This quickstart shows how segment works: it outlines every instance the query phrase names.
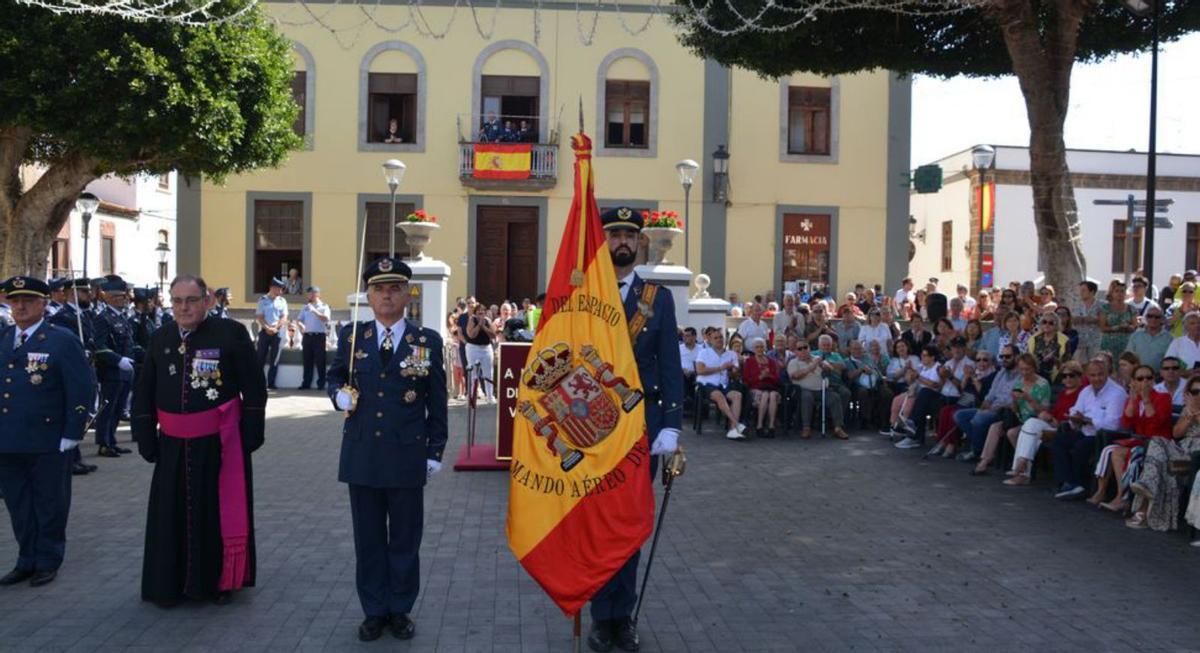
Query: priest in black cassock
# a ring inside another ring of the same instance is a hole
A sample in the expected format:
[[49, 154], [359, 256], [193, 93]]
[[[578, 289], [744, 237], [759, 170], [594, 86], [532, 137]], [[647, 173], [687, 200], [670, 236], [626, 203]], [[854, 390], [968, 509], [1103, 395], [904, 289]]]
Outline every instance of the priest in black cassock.
[[250, 454], [264, 443], [266, 384], [247, 330], [237, 321], [209, 316], [208, 288], [202, 279], [184, 274], [172, 282], [169, 295], [175, 322], [156, 331], [151, 339], [134, 398], [132, 429], [141, 456], [155, 465], [149, 500], [141, 598], [167, 607], [187, 598], [227, 603], [233, 590], [255, 585], [255, 555]]

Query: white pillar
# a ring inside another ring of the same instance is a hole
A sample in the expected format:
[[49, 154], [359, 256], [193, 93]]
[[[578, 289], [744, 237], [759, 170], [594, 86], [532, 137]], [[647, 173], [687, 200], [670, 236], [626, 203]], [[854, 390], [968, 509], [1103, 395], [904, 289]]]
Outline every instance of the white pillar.
[[445, 322], [448, 311], [448, 282], [451, 272], [450, 266], [441, 261], [427, 258], [416, 261], [405, 261], [412, 271], [409, 285], [421, 287], [420, 301], [421, 326], [436, 331], [445, 340], [448, 336]]

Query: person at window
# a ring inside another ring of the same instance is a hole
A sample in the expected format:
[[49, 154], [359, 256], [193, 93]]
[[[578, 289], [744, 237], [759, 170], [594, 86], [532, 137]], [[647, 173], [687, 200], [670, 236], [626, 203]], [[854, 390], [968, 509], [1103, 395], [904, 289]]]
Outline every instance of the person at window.
[[743, 440], [746, 426], [740, 422], [742, 394], [738, 391], [731, 389], [731, 372], [737, 369], [739, 363], [737, 354], [725, 348], [724, 333], [719, 329], [711, 333], [708, 347], [698, 354], [696, 360], [697, 383], [702, 396], [714, 402], [719, 410], [727, 419], [728, 430], [725, 437], [731, 440]]
[[300, 295], [304, 287], [303, 281], [297, 268], [290, 268], [284, 283], [284, 293], [291, 295]]
[[1060, 424], [1051, 446], [1054, 453], [1054, 476], [1059, 488], [1054, 498], [1064, 500], [1080, 498], [1087, 492], [1083, 484], [1087, 466], [1092, 457], [1095, 447], [1095, 436], [1099, 430], [1114, 430], [1119, 428], [1128, 394], [1120, 385], [1110, 377], [1109, 363], [1104, 358], [1095, 358], [1087, 364], [1086, 371], [1089, 383], [1080, 393], [1066, 420]]
[[484, 143], [495, 142], [500, 142], [503, 131], [503, 126], [494, 112], [489, 111], [479, 133], [479, 141]]
[[1129, 336], [1126, 350], [1135, 353], [1142, 363], [1149, 365], [1158, 371], [1162, 364], [1163, 359], [1173, 339], [1169, 332], [1164, 329], [1164, 317], [1162, 309], [1146, 298], [1146, 309], [1141, 315], [1144, 325]]
[[[1103, 449], [1099, 456], [1095, 470], [1097, 484], [1095, 493], [1088, 499], [1088, 503], [1100, 506], [1112, 512], [1123, 513], [1128, 506], [1125, 496], [1124, 478], [1127, 464], [1133, 449], [1146, 446], [1151, 438], [1168, 438], [1172, 437], [1171, 410], [1171, 396], [1154, 390], [1155, 372], [1149, 365], [1138, 365], [1134, 370], [1121, 421], [1121, 427], [1131, 432], [1133, 437], [1117, 440]], [[1110, 479], [1116, 484], [1116, 495], [1112, 501], [1104, 503]]]
[[517, 141], [518, 133], [512, 121], [507, 119], [503, 124], [503, 128], [499, 138], [500, 142], [513, 142]]
[[387, 128], [382, 136], [382, 142], [389, 144], [397, 144], [405, 142], [400, 133], [400, 128], [398, 120], [394, 118], [389, 118]]
[[[1030, 483], [1033, 462], [1042, 443], [1043, 433], [1056, 430], [1060, 424], [1066, 420], [1070, 411], [1083, 387], [1083, 368], [1077, 361], [1071, 360], [1063, 364], [1059, 372], [1059, 377], [1063, 386], [1050, 409], [1041, 411], [1038, 415], [1023, 422], [1015, 439], [1013, 465], [1004, 484], [1011, 486], [1024, 486]], [[1007, 435], [1010, 442], [1014, 440], [1011, 428]]]
[[[1128, 527], [1139, 529], [1148, 527], [1158, 531], [1172, 530], [1177, 526], [1181, 493], [1180, 485], [1170, 475], [1170, 464], [1174, 462], [1189, 464], [1193, 455], [1200, 451], [1200, 377], [1195, 377], [1186, 382], [1185, 403], [1182, 413], [1173, 428], [1171, 438], [1152, 438], [1149, 442], [1138, 479], [1129, 486], [1135, 496], [1133, 516], [1125, 522]], [[1164, 374], [1170, 362], [1164, 361]], [[1195, 510], [1189, 505], [1189, 514]]]
[[517, 141], [525, 143], [533, 143], [537, 141], [537, 135], [528, 120], [519, 120], [519, 128], [517, 132]]
[[775, 434], [777, 412], [781, 396], [781, 367], [775, 358], [767, 355], [766, 341], [762, 338], [756, 337], [750, 341], [751, 355], [744, 361], [743, 380], [750, 392], [751, 400], [757, 411], [757, 418], [755, 432], [758, 437], [773, 438]]

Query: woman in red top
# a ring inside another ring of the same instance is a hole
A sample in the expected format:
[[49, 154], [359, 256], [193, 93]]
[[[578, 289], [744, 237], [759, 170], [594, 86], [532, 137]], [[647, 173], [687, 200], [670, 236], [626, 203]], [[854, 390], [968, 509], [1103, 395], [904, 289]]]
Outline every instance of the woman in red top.
[[[1129, 504], [1124, 497], [1123, 476], [1130, 451], [1135, 447], [1145, 446], [1151, 437], [1172, 437], [1171, 395], [1153, 390], [1155, 375], [1153, 368], [1147, 365], [1139, 365], [1134, 369], [1130, 382], [1130, 390], [1122, 419], [1122, 427], [1131, 431], [1134, 437], [1118, 440], [1102, 450], [1096, 467], [1097, 491], [1088, 501], [1093, 504], [1115, 512], [1123, 513]], [[1110, 476], [1116, 483], [1116, 496], [1111, 502], [1101, 503], [1105, 497]]]
[[[756, 338], [751, 341], [752, 355], [744, 360], [742, 374], [743, 383], [749, 388], [753, 403], [757, 410], [757, 419], [756, 432], [759, 437], [774, 438], [777, 411], [780, 402], [781, 370], [779, 363], [774, 359], [766, 355], [766, 342], [761, 338]], [[764, 429], [764, 419], [768, 424]]]
[[1024, 422], [1014, 444], [1015, 453], [1012, 467], [1004, 484], [1010, 486], [1025, 486], [1030, 485], [1032, 464], [1042, 443], [1043, 433], [1055, 431], [1059, 423], [1065, 421], [1079, 394], [1083, 387], [1083, 369], [1079, 362], [1071, 360], [1064, 364], [1059, 371], [1059, 379], [1064, 385], [1051, 408]]

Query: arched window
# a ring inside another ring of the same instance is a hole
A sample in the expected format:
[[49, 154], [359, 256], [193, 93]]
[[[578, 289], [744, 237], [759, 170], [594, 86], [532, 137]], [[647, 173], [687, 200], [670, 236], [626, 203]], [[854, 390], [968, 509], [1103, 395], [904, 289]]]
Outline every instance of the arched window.
[[426, 65], [424, 58], [415, 47], [400, 41], [387, 41], [372, 47], [363, 57], [360, 67], [359, 151], [401, 151], [424, 152], [425, 146]]
[[648, 54], [636, 48], [622, 48], [612, 52], [604, 58], [597, 71], [597, 154], [611, 156], [656, 157], [658, 123], [657, 118], [659, 84], [657, 67]]
[[473, 71], [472, 104], [472, 139], [477, 140], [508, 140], [547, 143], [549, 139], [549, 68], [547, 60], [535, 46], [518, 40], [503, 40], [487, 46], [477, 57]]
[[293, 42], [293, 51], [294, 71], [292, 83], [292, 91], [293, 99], [301, 109], [293, 125], [293, 129], [297, 135], [303, 136], [306, 149], [312, 149], [314, 138], [315, 116], [315, 84], [316, 70], [315, 61], [309, 50], [299, 42]]

